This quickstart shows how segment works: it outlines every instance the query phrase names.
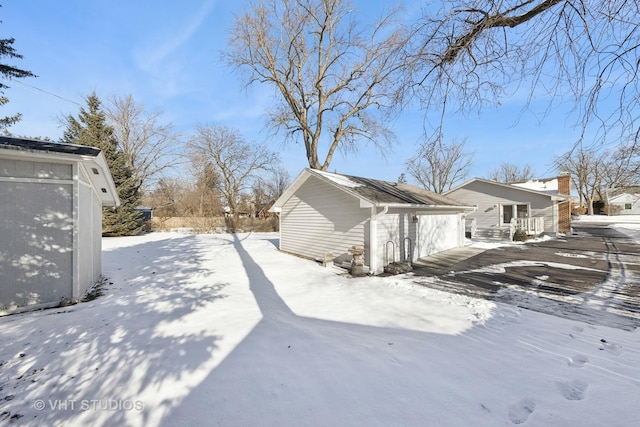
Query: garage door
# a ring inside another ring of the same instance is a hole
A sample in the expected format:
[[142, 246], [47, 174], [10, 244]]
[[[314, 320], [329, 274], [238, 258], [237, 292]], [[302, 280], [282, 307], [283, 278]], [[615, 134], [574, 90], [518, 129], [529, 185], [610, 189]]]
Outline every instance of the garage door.
[[459, 246], [459, 233], [460, 221], [457, 214], [450, 214], [446, 215], [419, 215], [419, 226], [417, 240], [417, 245], [418, 257], [423, 257], [438, 252], [457, 247]]

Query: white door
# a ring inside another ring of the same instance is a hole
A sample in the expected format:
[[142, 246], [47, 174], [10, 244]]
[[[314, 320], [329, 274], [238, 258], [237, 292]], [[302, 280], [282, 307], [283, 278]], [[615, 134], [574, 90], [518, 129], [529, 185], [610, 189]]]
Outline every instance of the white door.
[[419, 221], [418, 238], [416, 251], [417, 253], [415, 258], [423, 257], [438, 252], [457, 247], [459, 246], [460, 238], [460, 226], [461, 222], [457, 214], [443, 214], [441, 215], [419, 215]]

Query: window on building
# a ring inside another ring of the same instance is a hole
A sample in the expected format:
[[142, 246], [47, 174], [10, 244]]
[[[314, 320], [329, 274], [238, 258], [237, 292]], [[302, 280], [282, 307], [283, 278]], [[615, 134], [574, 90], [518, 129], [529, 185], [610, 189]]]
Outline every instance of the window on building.
[[517, 205], [516, 210], [517, 208], [517, 218], [526, 218], [529, 216], [528, 213], [528, 205]]
[[630, 203], [625, 203], [624, 209], [627, 210], [631, 210], [632, 208], [632, 204]]
[[502, 224], [509, 224], [513, 218], [525, 218], [529, 217], [528, 205], [524, 204], [517, 205], [502, 205]]

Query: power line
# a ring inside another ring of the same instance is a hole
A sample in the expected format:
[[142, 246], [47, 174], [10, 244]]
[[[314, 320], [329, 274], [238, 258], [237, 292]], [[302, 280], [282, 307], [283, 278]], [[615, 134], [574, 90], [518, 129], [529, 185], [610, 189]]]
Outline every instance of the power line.
[[12, 84], [14, 82], [38, 91], [48, 95], [73, 104], [81, 107], [83, 106], [79, 103], [61, 96], [32, 85], [16, 80], [12, 80]]

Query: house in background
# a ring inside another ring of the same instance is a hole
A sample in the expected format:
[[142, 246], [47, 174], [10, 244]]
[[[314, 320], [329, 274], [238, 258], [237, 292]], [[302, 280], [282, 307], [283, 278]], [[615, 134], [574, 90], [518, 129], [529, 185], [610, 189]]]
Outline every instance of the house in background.
[[348, 249], [354, 246], [364, 247], [364, 262], [371, 274], [383, 273], [385, 266], [393, 262], [415, 260], [431, 254], [464, 245], [464, 217], [475, 209], [451, 199], [414, 186], [309, 169], [305, 169], [274, 204], [270, 210], [279, 214], [280, 226], [280, 250], [300, 256], [320, 261], [326, 259], [328, 252], [336, 263], [352, 259]]
[[468, 215], [468, 232], [473, 238], [490, 239], [510, 239], [516, 230], [520, 230], [529, 235], [550, 234], [569, 232], [571, 227], [570, 175], [564, 175], [554, 178], [533, 180], [511, 183], [503, 183], [477, 178], [471, 180], [445, 193], [445, 195], [468, 205], [476, 206], [476, 211]]
[[630, 186], [628, 187], [624, 187], [611, 189], [606, 192], [606, 196], [608, 207], [608, 215], [640, 215], [640, 186]]
[[111, 175], [101, 150], [91, 147], [5, 137], [0, 138], [0, 316], [21, 311], [58, 305], [62, 302], [78, 300], [101, 276], [101, 235], [103, 206], [116, 206], [120, 203]]

